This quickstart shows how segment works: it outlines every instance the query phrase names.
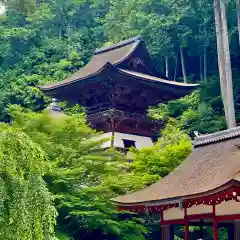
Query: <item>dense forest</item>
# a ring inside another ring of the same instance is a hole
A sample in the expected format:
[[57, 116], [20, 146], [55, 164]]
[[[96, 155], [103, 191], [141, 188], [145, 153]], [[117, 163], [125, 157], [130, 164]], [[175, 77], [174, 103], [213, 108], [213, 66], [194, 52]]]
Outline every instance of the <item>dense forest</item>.
[[[181, 162], [191, 151], [191, 139], [196, 131], [202, 134], [225, 129], [228, 123], [225, 118], [228, 114], [222, 100], [220, 80], [225, 74], [219, 63], [219, 38], [216, 38], [216, 3], [219, 3], [220, 9], [226, 16], [228, 27], [227, 33], [230, 49], [231, 64], [236, 120], [240, 122], [240, 5], [239, 1], [198, 0], [22, 0], [0, 0], [4, 9], [0, 16], [0, 161], [0, 238], [8, 240], [18, 239], [23, 240], [109, 239], [134, 240], [159, 238], [158, 234], [159, 224], [147, 216], [140, 217], [126, 212], [117, 212], [109, 200], [115, 196], [140, 189], [165, 176]], [[131, 149], [135, 161], [130, 163], [119, 153], [113, 149], [106, 150], [100, 149], [101, 141], [91, 141], [97, 133], [87, 126], [84, 111], [80, 108], [66, 109], [66, 117], [55, 120], [44, 110], [50, 101], [36, 86], [61, 80], [78, 70], [88, 62], [96, 48], [112, 44], [140, 34], [145, 41], [157, 67], [172, 81], [200, 83], [200, 89], [185, 98], [150, 108], [148, 116], [164, 121], [166, 126], [158, 140], [153, 147], [140, 150]], [[175, 239], [182, 239], [184, 235], [180, 229]], [[225, 56], [228, 50], [225, 44]], [[225, 239], [223, 232], [221, 240]]]

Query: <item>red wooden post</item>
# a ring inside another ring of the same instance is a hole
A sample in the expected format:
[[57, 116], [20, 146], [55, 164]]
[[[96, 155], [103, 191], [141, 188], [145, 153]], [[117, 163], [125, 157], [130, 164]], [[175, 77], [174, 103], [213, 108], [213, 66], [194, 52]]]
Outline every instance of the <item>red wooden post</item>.
[[187, 218], [187, 208], [184, 208], [184, 212], [185, 226], [185, 240], [190, 240], [189, 224], [189, 222]]
[[[185, 240], [190, 240], [190, 236], [189, 227], [189, 223], [186, 219], [185, 224]], [[215, 239], [214, 238], [214, 240], [215, 240]]]
[[218, 240], [218, 224], [216, 218], [213, 218], [213, 240]]
[[218, 240], [218, 225], [216, 217], [216, 207], [217, 206], [213, 205], [213, 240]]

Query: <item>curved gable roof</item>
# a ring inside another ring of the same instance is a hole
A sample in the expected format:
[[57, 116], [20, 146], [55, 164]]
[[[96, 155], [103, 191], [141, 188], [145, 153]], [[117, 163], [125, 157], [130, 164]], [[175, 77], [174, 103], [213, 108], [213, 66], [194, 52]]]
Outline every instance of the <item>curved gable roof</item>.
[[[179, 83], [172, 81], [164, 79], [164, 77], [152, 62], [151, 57], [145, 45], [140, 36], [126, 40], [108, 47], [101, 48], [96, 50], [94, 55], [87, 65], [86, 65], [77, 72], [62, 81], [38, 87], [45, 92], [55, 89], [63, 87], [71, 84], [94, 76], [100, 73], [107, 68], [107, 65], [110, 65], [121, 72], [129, 75], [134, 77], [138, 77], [144, 80], [148, 80], [158, 82], [158, 83], [181, 88], [182, 87], [187, 88], [189, 93], [193, 88], [197, 88], [198, 84]], [[130, 71], [122, 68], [122, 66], [125, 66], [130, 58], [135, 52], [138, 57], [138, 54], [142, 55], [143, 54], [151, 73], [152, 72], [156, 75], [151, 75], [138, 72]], [[144, 51], [137, 51], [140, 47]]]
[[42, 91], [47, 90], [53, 89], [70, 84], [73, 82], [82, 80], [92, 76], [100, 72], [104, 68], [107, 63], [112, 63], [110, 64], [115, 65], [121, 62], [127, 58], [136, 48], [140, 42], [141, 41], [139, 37], [137, 37], [109, 47], [96, 50], [94, 55], [87, 65], [86, 65], [77, 72], [73, 74], [64, 80], [62, 81], [47, 85], [43, 86], [39, 86]]

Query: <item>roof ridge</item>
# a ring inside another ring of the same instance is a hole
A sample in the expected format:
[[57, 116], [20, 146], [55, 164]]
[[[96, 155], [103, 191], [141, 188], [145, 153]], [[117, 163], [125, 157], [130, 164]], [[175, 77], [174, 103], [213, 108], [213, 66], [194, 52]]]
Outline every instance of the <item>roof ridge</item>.
[[197, 147], [214, 143], [226, 140], [235, 138], [240, 136], [240, 127], [236, 127], [234, 128], [233, 128], [225, 130], [218, 132], [213, 133], [200, 136], [196, 138], [195, 139], [192, 146]]
[[132, 38], [125, 40], [109, 46], [108, 47], [104, 47], [96, 49], [94, 53], [95, 53], [95, 55], [117, 48], [127, 45], [136, 41], [141, 41], [142, 39], [143, 38], [139, 35], [137, 36], [136, 36]]

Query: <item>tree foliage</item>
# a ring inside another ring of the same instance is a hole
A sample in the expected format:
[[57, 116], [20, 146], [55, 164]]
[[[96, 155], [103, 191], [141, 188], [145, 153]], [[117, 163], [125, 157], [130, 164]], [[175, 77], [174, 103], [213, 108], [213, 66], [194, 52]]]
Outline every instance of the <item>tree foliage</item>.
[[48, 111], [41, 113], [34, 113], [25, 109], [20, 109], [16, 106], [12, 106], [10, 110], [13, 121], [12, 122], [13, 127], [19, 129], [40, 146], [45, 152], [52, 169], [44, 174], [44, 178], [50, 191], [54, 194], [56, 207], [58, 211], [57, 227], [75, 239], [80, 239], [84, 236], [85, 239], [100, 239], [106, 237], [109, 239], [144, 239], [144, 236], [147, 232], [140, 219], [133, 215], [128, 213], [118, 213], [109, 200], [118, 193], [109, 180], [117, 177], [121, 169], [123, 174], [126, 163], [125, 157], [111, 149], [107, 150], [102, 150], [101, 145], [105, 140], [96, 140], [96, 132], [87, 126], [84, 114], [63, 115], [62, 117], [54, 118]]
[[151, 176], [155, 176], [157, 178], [164, 177], [181, 163], [190, 153], [192, 148], [191, 141], [188, 135], [182, 132], [177, 126], [175, 121], [169, 121], [165, 129], [161, 132], [161, 136], [153, 147], [138, 150], [134, 149], [132, 150], [134, 162], [133, 160], [134, 172], [146, 175], [147, 174]]
[[35, 113], [17, 106], [11, 106], [9, 110], [12, 119], [11, 128], [16, 129], [23, 134], [40, 147], [51, 169], [47, 169], [43, 172], [48, 188], [54, 196], [55, 200], [55, 205], [58, 211], [57, 226], [59, 238], [64, 238], [64, 233], [75, 239], [79, 239], [84, 236], [87, 239], [103, 238], [112, 239], [145, 239], [148, 233], [143, 224], [146, 220], [140, 220], [136, 215], [125, 212], [117, 212], [109, 200], [115, 196], [138, 190], [155, 182], [175, 168], [191, 151], [191, 144], [189, 138], [170, 122], [166, 128], [162, 133], [162, 136], [154, 146], [150, 148], [139, 150], [131, 149], [133, 163], [127, 163], [125, 157], [111, 149], [107, 150], [103, 150], [100, 146], [106, 140], [97, 140], [97, 133], [86, 125], [85, 115], [83, 113], [77, 114], [72, 114], [70, 110], [68, 115], [64, 115], [60, 117], [55, 117], [47, 111], [40, 113]]
[[0, 194], [1, 198], [0, 205], [0, 237], [3, 239], [20, 239], [53, 240], [56, 212], [53, 202], [53, 198], [48, 189], [42, 177], [47, 171], [50, 171], [46, 157], [44, 152], [39, 145], [34, 142], [24, 133], [18, 130], [8, 126], [2, 126], [0, 133], [1, 137], [0, 142]]
[[226, 127], [225, 119], [219, 112], [219, 110], [222, 112], [222, 108], [220, 100], [218, 100], [220, 104], [220, 109], [215, 109], [215, 111], [213, 107], [217, 98], [209, 102], [203, 101], [201, 102], [200, 96], [200, 92], [193, 92], [192, 94], [181, 99], [173, 101], [171, 101], [167, 104], [160, 104], [159, 106], [149, 109], [149, 116], [155, 119], [161, 120], [165, 122], [173, 118], [177, 120], [177, 124], [179, 125], [180, 129], [184, 130], [193, 137], [195, 131], [201, 133], [199, 134], [204, 134], [217, 131], [222, 130]]
[[[50, 0], [40, 1], [20, 1], [11, 0], [5, 1], [6, 9], [5, 14], [0, 16], [0, 86], [1, 90], [0, 101], [0, 119], [8, 121], [9, 117], [6, 110], [7, 104], [18, 104], [36, 111], [42, 110], [47, 100], [36, 87], [37, 85], [61, 80], [82, 67], [89, 60], [95, 48], [122, 40], [139, 34], [143, 36], [149, 48], [155, 62], [162, 72], [166, 72], [164, 60], [168, 58], [168, 71], [170, 79], [182, 81], [183, 76], [181, 55], [179, 50], [181, 45], [186, 70], [187, 80], [193, 82], [201, 82], [205, 93], [201, 91], [201, 106], [204, 98], [216, 101], [209, 105], [215, 114], [217, 110], [219, 115], [223, 116], [218, 75], [216, 42], [212, 1], [208, 0], [195, 1], [191, 0], [164, 0], [158, 1], [146, 0], [142, 1], [136, 0], [121, 1], [117, 0], [65, 1], [54, 1]], [[236, 4], [232, 0], [228, 5], [228, 14], [229, 32], [233, 73], [234, 95], [237, 119], [239, 118], [238, 94], [239, 90], [239, 49], [237, 29]], [[205, 131], [212, 132], [214, 128], [209, 129], [205, 127]]]

